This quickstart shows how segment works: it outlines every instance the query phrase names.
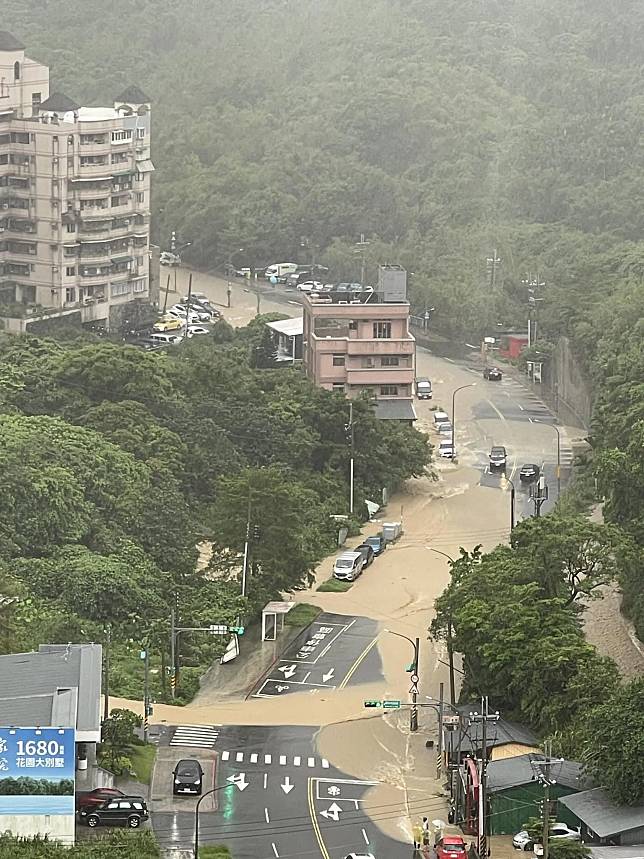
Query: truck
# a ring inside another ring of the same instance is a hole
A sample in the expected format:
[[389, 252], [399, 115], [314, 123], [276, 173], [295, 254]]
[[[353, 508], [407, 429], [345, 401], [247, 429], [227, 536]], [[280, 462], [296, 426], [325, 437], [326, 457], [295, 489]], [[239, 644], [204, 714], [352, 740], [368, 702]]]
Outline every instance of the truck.
[[432, 399], [432, 385], [429, 379], [425, 377], [418, 377], [415, 382], [416, 395], [418, 399]]

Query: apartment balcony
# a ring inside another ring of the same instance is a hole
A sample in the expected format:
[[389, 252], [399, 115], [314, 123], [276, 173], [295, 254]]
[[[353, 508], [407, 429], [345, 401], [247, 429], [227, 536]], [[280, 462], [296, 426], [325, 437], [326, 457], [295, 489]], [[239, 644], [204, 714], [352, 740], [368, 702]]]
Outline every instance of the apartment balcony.
[[347, 383], [351, 385], [384, 385], [388, 384], [401, 386], [406, 385], [411, 385], [415, 377], [415, 373], [413, 367], [380, 367], [360, 369], [353, 369], [347, 366], [346, 371]]
[[97, 222], [97, 226], [91, 226], [87, 223], [79, 222], [77, 229], [77, 233], [82, 245], [83, 241], [95, 241], [108, 240], [113, 236], [110, 225], [112, 221], [108, 220], [105, 225], [101, 222]]
[[98, 200], [109, 199], [112, 193], [111, 183], [111, 179], [107, 179], [102, 186], [96, 187], [97, 186], [89, 187], [90, 183], [77, 183], [72, 186], [71, 190], [72, 194], [71, 196], [72, 200], [83, 200], [94, 199]]
[[411, 336], [403, 338], [363, 339], [349, 339], [346, 352], [350, 356], [365, 356], [365, 357], [377, 355], [383, 356], [396, 355], [413, 355], [415, 350], [415, 339]]
[[112, 169], [110, 163], [108, 162], [101, 164], [93, 164], [79, 165], [75, 179], [84, 179], [98, 177], [112, 177]]

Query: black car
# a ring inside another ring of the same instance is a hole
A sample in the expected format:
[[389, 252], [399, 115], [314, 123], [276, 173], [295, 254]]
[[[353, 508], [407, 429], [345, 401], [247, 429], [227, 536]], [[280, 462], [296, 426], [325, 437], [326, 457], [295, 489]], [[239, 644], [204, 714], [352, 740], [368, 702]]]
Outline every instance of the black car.
[[386, 543], [382, 534], [378, 534], [366, 538], [364, 542], [370, 546], [373, 550], [375, 556], [379, 555], [384, 551], [386, 547]]
[[540, 468], [537, 464], [531, 463], [526, 463], [521, 467], [519, 474], [519, 479], [523, 482], [533, 482], [539, 479], [540, 475]]
[[364, 559], [364, 567], [367, 567], [373, 562], [375, 555], [373, 548], [369, 543], [366, 542], [356, 547], [355, 551], [360, 552]]
[[504, 469], [507, 461], [507, 453], [505, 447], [501, 446], [493, 446], [490, 452], [489, 457], [490, 468]]
[[139, 828], [142, 822], [148, 821], [149, 815], [145, 800], [139, 796], [122, 796], [112, 798], [92, 807], [81, 807], [79, 814], [81, 820], [85, 822], [89, 827], [94, 828], [100, 825], [126, 825], [131, 829]]
[[200, 795], [202, 792], [203, 770], [199, 761], [194, 759], [182, 759], [177, 764], [173, 772], [173, 792], [175, 795], [180, 794], [195, 794]]
[[140, 338], [135, 340], [129, 341], [128, 345], [132, 345], [145, 351], [153, 351], [166, 348], [168, 344], [149, 338]]
[[502, 381], [502, 371], [497, 367], [485, 367], [483, 371], [483, 378], [492, 381]]

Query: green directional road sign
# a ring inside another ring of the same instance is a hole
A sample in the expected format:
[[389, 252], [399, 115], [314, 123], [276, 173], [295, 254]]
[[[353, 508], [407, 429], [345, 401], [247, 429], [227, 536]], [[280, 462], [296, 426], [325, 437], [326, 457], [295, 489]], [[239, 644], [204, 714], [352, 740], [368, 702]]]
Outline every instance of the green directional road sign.
[[378, 700], [366, 700], [368, 701], [364, 701], [364, 707], [367, 708], [378, 708], [382, 706], [382, 702]]
[[386, 700], [382, 702], [382, 707], [385, 709], [397, 709], [401, 708], [401, 700]]
[[238, 635], [243, 635], [246, 628], [242, 627], [231, 627], [233, 626], [227, 628], [230, 633], [234, 633]]

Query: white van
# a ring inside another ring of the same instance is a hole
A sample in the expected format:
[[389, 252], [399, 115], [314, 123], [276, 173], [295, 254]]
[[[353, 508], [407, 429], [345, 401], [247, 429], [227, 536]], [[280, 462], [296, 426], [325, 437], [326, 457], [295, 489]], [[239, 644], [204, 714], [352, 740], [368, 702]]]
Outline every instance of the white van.
[[450, 417], [447, 413], [440, 411], [436, 411], [433, 418], [435, 427], [438, 428], [441, 423], [450, 422]]
[[295, 263], [285, 262], [287, 263], [279, 263], [268, 266], [265, 270], [264, 277], [270, 280], [271, 277], [280, 278], [284, 278], [289, 275], [295, 273], [298, 269], [298, 265]]
[[453, 459], [454, 450], [452, 438], [450, 437], [449, 439], [445, 439], [440, 441], [438, 449], [439, 457]]
[[353, 581], [361, 574], [364, 564], [364, 557], [361, 552], [347, 551], [336, 558], [334, 566], [333, 574], [335, 578], [341, 580]]

